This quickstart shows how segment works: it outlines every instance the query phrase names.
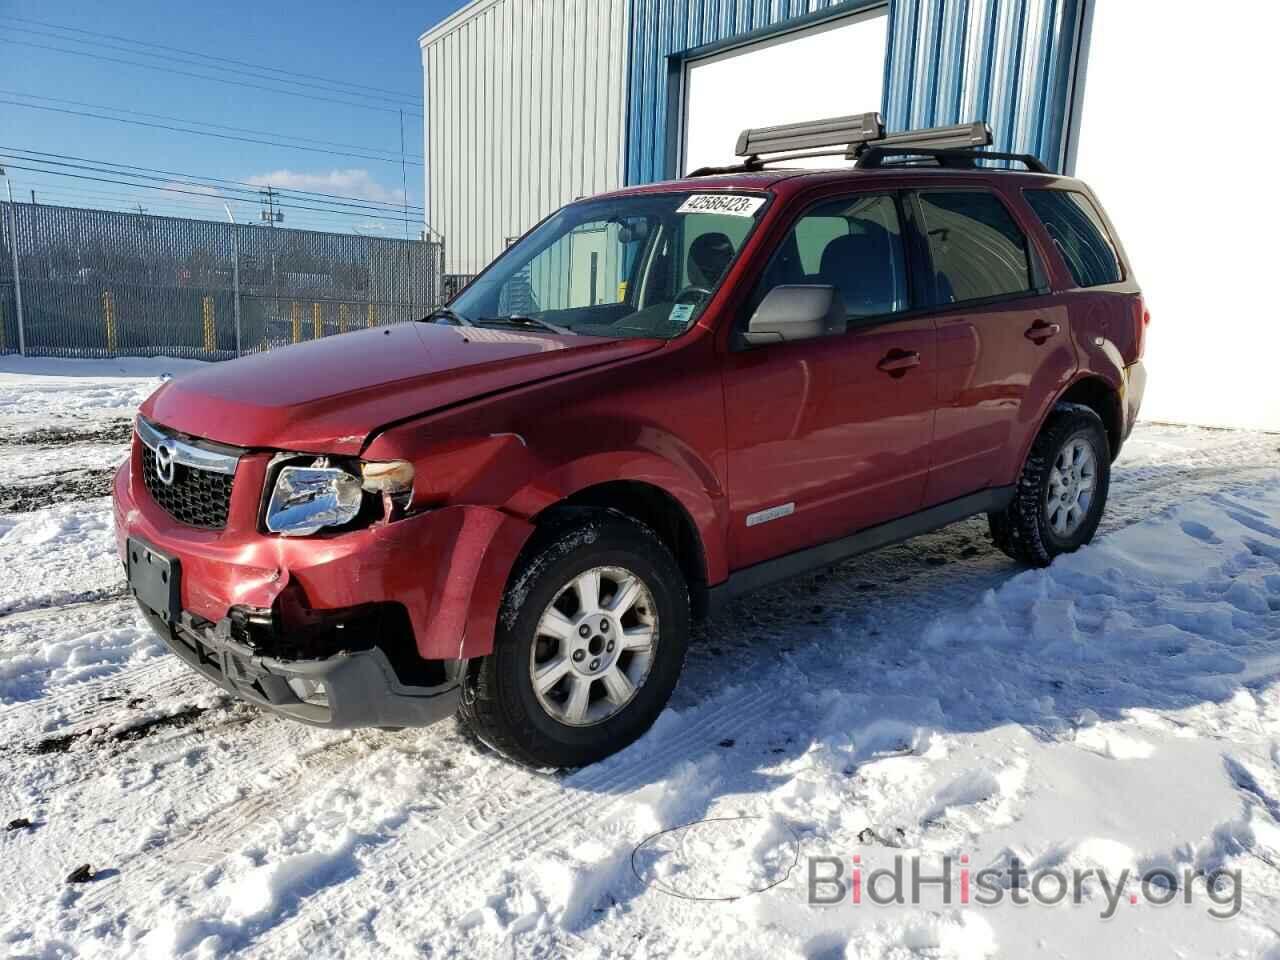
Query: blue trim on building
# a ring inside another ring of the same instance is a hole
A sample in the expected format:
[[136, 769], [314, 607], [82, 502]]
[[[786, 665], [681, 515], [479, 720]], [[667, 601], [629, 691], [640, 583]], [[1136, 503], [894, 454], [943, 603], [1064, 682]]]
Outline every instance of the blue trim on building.
[[[880, 106], [887, 128], [893, 131], [985, 119], [993, 129], [996, 149], [1035, 154], [1052, 169], [1063, 169], [1069, 107], [1077, 61], [1084, 0], [890, 0], [884, 100]], [[879, 0], [632, 0], [630, 12], [625, 174], [627, 184], [655, 181], [676, 175], [684, 62], [885, 4]], [[866, 109], [867, 105], [851, 104], [851, 114]]]

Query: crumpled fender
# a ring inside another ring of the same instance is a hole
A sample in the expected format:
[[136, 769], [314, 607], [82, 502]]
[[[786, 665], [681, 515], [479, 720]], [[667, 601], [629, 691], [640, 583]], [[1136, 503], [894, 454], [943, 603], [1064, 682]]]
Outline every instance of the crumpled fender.
[[460, 506], [434, 511], [432, 525], [420, 549], [423, 570], [429, 571], [424, 608], [411, 611], [419, 653], [426, 659], [459, 659], [488, 655], [493, 649], [496, 623], [508, 578], [520, 551], [535, 528], [529, 522], [488, 507]]

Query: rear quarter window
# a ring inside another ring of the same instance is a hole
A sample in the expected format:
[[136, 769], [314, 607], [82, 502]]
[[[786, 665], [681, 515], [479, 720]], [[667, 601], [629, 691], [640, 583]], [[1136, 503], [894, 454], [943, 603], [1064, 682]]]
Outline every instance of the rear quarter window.
[[1062, 255], [1077, 285], [1082, 288], [1118, 282], [1124, 277], [1117, 253], [1099, 213], [1088, 197], [1077, 191], [1043, 189], [1025, 191], [1026, 199], [1043, 223]]

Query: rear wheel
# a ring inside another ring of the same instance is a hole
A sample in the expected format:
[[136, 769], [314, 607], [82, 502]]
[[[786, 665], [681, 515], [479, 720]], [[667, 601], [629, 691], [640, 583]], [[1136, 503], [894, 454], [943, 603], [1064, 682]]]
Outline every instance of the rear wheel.
[[537, 533], [511, 582], [499, 620], [494, 652], [482, 661], [472, 678], [458, 716], [479, 739], [520, 763], [538, 767], [574, 767], [594, 762], [628, 745], [645, 732], [666, 705], [683, 666], [689, 626], [689, 603], [686, 585], [674, 557], [650, 529], [615, 512], [578, 510]]
[[1014, 499], [1003, 512], [989, 514], [990, 529], [996, 546], [1015, 560], [1034, 566], [1046, 566], [1057, 555], [1072, 552], [1092, 540], [1104, 510], [1109, 487], [1110, 451], [1105, 429], [1098, 415], [1088, 407], [1065, 403], [1054, 410], [1033, 444], [1016, 487]]

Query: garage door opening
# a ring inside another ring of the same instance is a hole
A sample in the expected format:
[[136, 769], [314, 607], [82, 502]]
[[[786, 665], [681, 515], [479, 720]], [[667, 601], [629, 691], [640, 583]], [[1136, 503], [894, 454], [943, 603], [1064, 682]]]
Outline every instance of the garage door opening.
[[[854, 16], [845, 17], [703, 58], [691, 59], [685, 64], [681, 171], [735, 162], [734, 147], [742, 129], [882, 110], [888, 20], [887, 8], [880, 8]], [[792, 166], [829, 167], [842, 163], [837, 157], [788, 162]]]

